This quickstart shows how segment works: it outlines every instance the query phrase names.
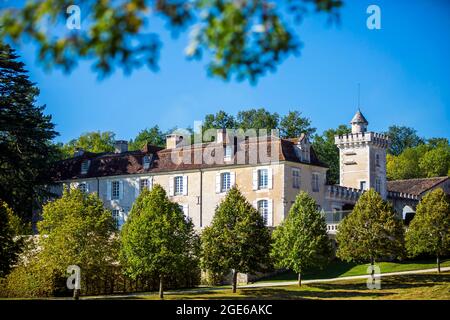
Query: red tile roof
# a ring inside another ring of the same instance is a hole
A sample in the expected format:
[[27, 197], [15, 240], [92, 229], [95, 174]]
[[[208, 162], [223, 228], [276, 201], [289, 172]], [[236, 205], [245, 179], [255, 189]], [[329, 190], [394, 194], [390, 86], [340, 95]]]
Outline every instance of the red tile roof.
[[[234, 163], [217, 164], [195, 163], [194, 158], [195, 153], [200, 151], [205, 152], [206, 148], [220, 147], [221, 144], [205, 144], [195, 145], [183, 151], [183, 148], [171, 149], [165, 149], [158, 147], [147, 145], [143, 150], [118, 153], [85, 153], [81, 156], [67, 159], [55, 163], [51, 173], [54, 181], [62, 181], [66, 180], [132, 174], [194, 170], [204, 168], [211, 168], [219, 166], [232, 166]], [[279, 145], [278, 160], [283, 161], [289, 161], [303, 163], [296, 155], [295, 148], [298, 139], [277, 139], [273, 142]], [[271, 156], [271, 144], [273, 137], [267, 140], [252, 140], [240, 143], [237, 145], [238, 150], [245, 150], [245, 164], [250, 164], [249, 151], [252, 145], [257, 144], [258, 149], [262, 143], [267, 142], [267, 155]], [[189, 153], [185, 156], [191, 159], [191, 164], [187, 163], [182, 163], [178, 164], [172, 161], [172, 154], [177, 151], [182, 154]], [[326, 167], [324, 163], [320, 162], [315, 153], [312, 147], [310, 154], [311, 160], [310, 165]], [[84, 160], [90, 160], [89, 171], [85, 174], [81, 175], [81, 165]], [[149, 169], [144, 169], [143, 164], [143, 156], [151, 156], [152, 160]], [[263, 163], [258, 155], [257, 164]]]
[[404, 193], [416, 195], [420, 195], [436, 186], [450, 178], [446, 175], [445, 177], [423, 178], [411, 179], [401, 180], [387, 181], [387, 187], [388, 191]]

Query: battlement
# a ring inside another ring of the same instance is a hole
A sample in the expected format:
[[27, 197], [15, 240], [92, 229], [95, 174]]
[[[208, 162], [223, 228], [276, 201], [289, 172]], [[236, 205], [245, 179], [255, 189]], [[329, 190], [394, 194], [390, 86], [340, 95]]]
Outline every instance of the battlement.
[[388, 136], [379, 133], [371, 132], [360, 132], [358, 133], [351, 133], [343, 135], [335, 136], [335, 144], [342, 147], [348, 147], [352, 145], [359, 145], [370, 144], [375, 145], [386, 148], [389, 146], [389, 140]]
[[337, 185], [328, 185], [326, 189], [326, 196], [328, 199], [341, 200], [351, 200], [355, 202], [357, 201], [357, 200], [363, 192], [363, 190], [358, 189], [354, 188]]

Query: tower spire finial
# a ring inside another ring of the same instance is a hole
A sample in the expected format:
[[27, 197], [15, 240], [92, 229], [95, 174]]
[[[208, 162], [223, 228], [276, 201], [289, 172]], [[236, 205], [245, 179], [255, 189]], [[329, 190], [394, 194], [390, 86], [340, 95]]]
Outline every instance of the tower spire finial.
[[358, 106], [358, 111], [360, 111], [360, 83], [358, 83], [358, 103], [357, 108]]

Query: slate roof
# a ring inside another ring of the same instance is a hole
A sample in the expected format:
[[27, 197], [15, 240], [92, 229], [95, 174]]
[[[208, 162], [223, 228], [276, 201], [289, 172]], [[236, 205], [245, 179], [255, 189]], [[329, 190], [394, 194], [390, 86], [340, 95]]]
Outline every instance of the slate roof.
[[352, 119], [350, 123], [363, 123], [368, 124], [368, 122], [362, 113], [358, 110]]
[[[204, 162], [195, 164], [194, 155], [200, 151], [204, 152], [206, 148], [223, 145], [221, 144], [208, 144], [204, 143], [192, 147], [184, 151], [180, 148], [172, 149], [166, 149], [150, 145], [145, 146], [142, 150], [119, 153], [93, 153], [87, 152], [80, 156], [67, 159], [55, 163], [50, 173], [54, 181], [59, 181], [88, 178], [122, 175], [194, 170], [198, 169], [228, 166], [233, 166], [235, 163], [215, 164], [208, 164]], [[295, 146], [300, 139], [281, 139], [275, 138], [275, 143], [279, 144], [278, 159], [281, 161], [289, 161], [303, 163], [298, 157], [295, 151]], [[236, 146], [236, 150], [245, 150], [245, 164], [249, 164], [249, 150], [253, 144], [258, 144], [262, 143], [255, 139], [240, 143]], [[315, 166], [328, 167], [319, 160], [312, 147], [311, 148], [310, 155], [311, 159], [310, 163], [305, 163]], [[177, 152], [181, 156], [186, 157], [191, 159], [190, 164], [184, 162], [177, 164], [172, 159], [172, 152]], [[86, 174], [81, 174], [81, 166], [84, 160], [90, 160], [89, 168]], [[144, 156], [149, 156], [151, 160], [149, 168], [145, 169], [143, 165], [143, 160]], [[267, 153], [271, 156], [271, 143], [274, 138], [270, 138], [267, 142]], [[263, 164], [258, 155], [257, 164]]]
[[444, 176], [446, 177], [425, 178], [411, 179], [401, 180], [387, 181], [387, 187], [388, 191], [404, 193], [416, 195], [421, 195], [432, 188], [449, 179], [449, 176]]

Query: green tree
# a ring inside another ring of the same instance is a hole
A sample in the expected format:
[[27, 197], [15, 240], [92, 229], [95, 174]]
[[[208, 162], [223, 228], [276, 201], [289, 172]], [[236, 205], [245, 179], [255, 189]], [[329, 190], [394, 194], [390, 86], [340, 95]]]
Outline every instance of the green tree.
[[164, 147], [166, 140], [165, 138], [166, 134], [160, 130], [159, 126], [156, 126], [140, 131], [134, 140], [129, 141], [129, 150], [139, 150], [143, 148], [146, 144], [150, 144], [155, 146]]
[[297, 111], [289, 111], [289, 113], [282, 117], [279, 125], [280, 129], [280, 136], [283, 138], [292, 138], [299, 137], [303, 132], [311, 136], [315, 133], [316, 129], [311, 127], [311, 121], [307, 118], [301, 116], [301, 112]]
[[[94, 58], [94, 68], [104, 74], [111, 72], [116, 63], [127, 72], [131, 72], [134, 68], [146, 65], [153, 70], [157, 70], [159, 52], [161, 45], [158, 35], [149, 28], [156, 19], [161, 19], [171, 31], [178, 32], [193, 28], [185, 52], [188, 57], [195, 59], [208, 57], [208, 72], [212, 75], [227, 79], [235, 76], [238, 80], [247, 79], [254, 81], [267, 72], [273, 70], [287, 55], [299, 53], [301, 45], [297, 35], [293, 32], [295, 24], [299, 24], [309, 12], [323, 12], [328, 14], [331, 20], [337, 20], [342, 1], [338, 0], [306, 0], [298, 1], [286, 0], [274, 5], [262, 0], [248, 1], [217, 0], [205, 1], [172, 1], [168, 0], [152, 1], [133, 0], [116, 2], [80, 0], [77, 4], [82, 8], [81, 15], [82, 27], [75, 32], [59, 28], [61, 22], [71, 24], [74, 17], [67, 17], [66, 10], [73, 2], [64, 0], [29, 1], [22, 9], [6, 9], [0, 12], [0, 40], [11, 39], [17, 42], [21, 37], [33, 39], [39, 48], [39, 59], [46, 67], [61, 66], [66, 70], [72, 70], [79, 58]], [[91, 15], [93, 19], [83, 19], [85, 11]], [[44, 32], [41, 27], [43, 22], [49, 25]]]
[[16, 229], [15, 224], [17, 224], [17, 219], [13, 212], [6, 203], [0, 200], [0, 278], [5, 277], [10, 271], [13, 265], [17, 262], [21, 249], [21, 241], [15, 238], [19, 235]]
[[291, 208], [288, 216], [277, 229], [273, 232], [273, 241], [271, 255], [275, 263], [275, 266], [279, 268], [289, 268], [298, 274], [298, 283], [301, 287], [301, 276], [304, 271], [310, 268], [316, 267], [321, 268], [326, 264], [331, 256], [332, 251], [330, 241], [327, 234], [325, 219], [317, 209], [317, 205], [314, 199], [305, 192], [301, 191], [297, 196], [295, 202]]
[[179, 205], [169, 200], [164, 189], [159, 185], [154, 185], [151, 191], [144, 190], [136, 200], [126, 222], [122, 227], [120, 256], [126, 273], [133, 278], [140, 276], [158, 276], [160, 280], [159, 297], [163, 299], [164, 283], [165, 278], [186, 268], [190, 269], [196, 266], [198, 262], [199, 241], [191, 221], [186, 219]]
[[51, 121], [51, 116], [44, 115], [45, 106], [39, 106], [36, 101], [40, 91], [30, 80], [22, 62], [18, 62], [19, 56], [9, 46], [0, 43], [0, 194], [3, 200], [9, 204], [15, 213], [25, 222], [31, 221], [32, 211], [36, 207], [41, 196], [46, 195], [44, 188], [39, 187], [49, 182], [48, 172], [53, 160], [56, 160], [57, 153], [51, 142], [57, 134]]
[[421, 175], [427, 177], [446, 176], [450, 169], [450, 147], [448, 144], [443, 146], [439, 146], [427, 152], [420, 158], [419, 163], [419, 167], [421, 171]]
[[406, 233], [406, 247], [410, 255], [415, 256], [422, 253], [432, 254], [436, 256], [438, 271], [440, 273], [440, 258], [450, 251], [450, 202], [449, 198], [441, 188], [437, 188], [424, 196], [421, 200], [417, 207], [415, 216], [411, 222]]
[[327, 172], [327, 182], [330, 184], [335, 184], [339, 183], [339, 175], [340, 171], [339, 164], [339, 150], [334, 141], [336, 135], [342, 135], [350, 133], [351, 129], [345, 125], [339, 125], [337, 129], [329, 129], [324, 131], [322, 135], [315, 135], [313, 143], [313, 147], [319, 159], [329, 167], [329, 169]]
[[238, 273], [250, 273], [264, 270], [269, 265], [270, 236], [269, 231], [265, 225], [262, 217], [256, 209], [249, 203], [236, 186], [229, 190], [226, 196], [216, 209], [211, 225], [207, 227], [203, 230], [201, 239], [202, 247], [202, 266], [204, 269], [217, 274], [223, 274], [232, 270], [232, 288], [234, 294], [236, 291]]
[[427, 140], [427, 144], [431, 147], [433, 148], [442, 147], [447, 147], [449, 144], [449, 142], [447, 138], [431, 138]]
[[[65, 189], [61, 198], [48, 203], [43, 207], [42, 220], [38, 224], [39, 233], [46, 236], [41, 238], [40, 243], [42, 250], [38, 257], [40, 262], [47, 265], [61, 276], [65, 276], [68, 265], [78, 265], [83, 272], [93, 275], [99, 275], [103, 273], [117, 261], [117, 253], [118, 249], [115, 223], [110, 211], [105, 209], [101, 200], [94, 194], [87, 195], [77, 189], [69, 190]], [[79, 291], [74, 289], [74, 298], [78, 297]]]
[[386, 173], [389, 180], [420, 178], [425, 177], [424, 173], [422, 171], [419, 166], [419, 163], [422, 156], [430, 150], [429, 146], [424, 144], [423, 144], [413, 148], [408, 148], [403, 151], [399, 156], [388, 154], [386, 161]]
[[271, 113], [262, 107], [258, 109], [251, 109], [247, 110], [239, 111], [237, 115], [237, 123], [238, 127], [244, 130], [251, 129], [266, 129], [268, 134], [270, 134], [272, 129], [277, 129], [279, 125], [279, 115], [276, 113]]
[[207, 114], [205, 117], [202, 125], [203, 131], [210, 129], [219, 129], [223, 128], [228, 129], [233, 129], [237, 127], [237, 124], [235, 118], [231, 115], [222, 110], [221, 110], [214, 114]]
[[338, 227], [336, 238], [338, 247], [336, 255], [340, 258], [347, 261], [370, 261], [372, 268], [372, 273], [375, 260], [386, 257], [402, 257], [404, 250], [404, 228], [401, 220], [397, 218], [392, 206], [387, 202], [383, 200], [375, 190], [371, 189], [362, 194], [358, 200], [352, 212], [342, 220]]
[[82, 150], [95, 153], [110, 152], [114, 152], [115, 134], [109, 131], [102, 132], [98, 131], [96, 132], [91, 132], [85, 133], [76, 138], [61, 146], [61, 151], [65, 158], [73, 157], [74, 153], [77, 148], [84, 149]]
[[390, 138], [390, 145], [388, 151], [389, 153], [397, 156], [401, 154], [404, 150], [408, 148], [412, 148], [424, 143], [424, 139], [419, 137], [416, 130], [409, 127], [393, 125], [389, 127], [387, 132], [384, 133]]

